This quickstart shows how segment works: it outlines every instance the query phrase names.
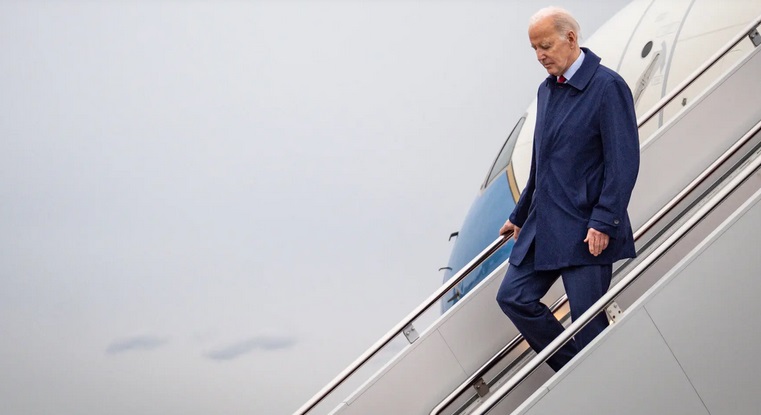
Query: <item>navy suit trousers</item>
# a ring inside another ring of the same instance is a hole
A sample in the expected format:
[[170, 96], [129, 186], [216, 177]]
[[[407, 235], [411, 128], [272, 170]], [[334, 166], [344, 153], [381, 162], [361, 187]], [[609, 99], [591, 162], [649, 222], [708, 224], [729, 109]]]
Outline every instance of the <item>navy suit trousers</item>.
[[[548, 291], [557, 278], [561, 276], [570, 305], [572, 319], [576, 320], [609, 289], [612, 273], [612, 265], [591, 265], [567, 267], [557, 270], [534, 270], [533, 244], [520, 266], [510, 265], [498, 291], [497, 300], [503, 311], [522, 334], [532, 348], [538, 353], [542, 350], [564, 330], [563, 326], [540, 300]], [[548, 365], [556, 372], [561, 368], [608, 326], [608, 321], [605, 313], [600, 313], [582, 330], [547, 361]]]

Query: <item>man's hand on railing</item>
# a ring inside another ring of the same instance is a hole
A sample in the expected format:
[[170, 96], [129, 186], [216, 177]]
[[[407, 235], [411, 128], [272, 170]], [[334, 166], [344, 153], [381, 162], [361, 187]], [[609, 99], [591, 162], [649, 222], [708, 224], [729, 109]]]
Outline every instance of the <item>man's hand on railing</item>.
[[509, 218], [499, 231], [500, 235], [508, 237], [510, 232], [512, 232], [513, 239], [517, 240], [518, 236], [520, 232], [521, 228], [517, 226], [510, 222]]

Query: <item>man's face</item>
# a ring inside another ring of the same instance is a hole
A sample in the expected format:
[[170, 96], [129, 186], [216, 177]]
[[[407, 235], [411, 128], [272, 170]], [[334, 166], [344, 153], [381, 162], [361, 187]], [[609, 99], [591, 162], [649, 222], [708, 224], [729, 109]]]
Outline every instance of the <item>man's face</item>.
[[543, 65], [549, 74], [556, 76], [562, 75], [570, 66], [573, 62], [575, 57], [575, 52], [576, 34], [571, 31], [564, 36], [560, 35], [556, 29], [552, 18], [547, 17], [539, 21], [529, 28], [529, 36], [532, 48], [535, 49], [538, 61]]

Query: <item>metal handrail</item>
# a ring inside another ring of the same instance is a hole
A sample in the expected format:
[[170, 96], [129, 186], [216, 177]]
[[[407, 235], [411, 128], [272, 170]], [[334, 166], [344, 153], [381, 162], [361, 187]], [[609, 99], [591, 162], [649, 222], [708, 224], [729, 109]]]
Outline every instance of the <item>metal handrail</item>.
[[[691, 182], [669, 202], [657, 212], [634, 233], [633, 238], [636, 241], [645, 234], [658, 222], [680, 203], [753, 137], [759, 131], [760, 123], [734, 144], [695, 179]], [[759, 16], [741, 32], [732, 38], [729, 42], [697, 69], [672, 91], [661, 99], [655, 106], [637, 121], [639, 129], [668, 104], [729, 52], [736, 45], [757, 28], [761, 23], [761, 16]], [[523, 340], [523, 336], [519, 333], [504, 347], [454, 390], [431, 411], [429, 415], [438, 415], [443, 409], [449, 405], [474, 382], [481, 377]], [[550, 308], [553, 313], [567, 302], [567, 295], [563, 294]]]
[[450, 290], [465, 278], [471, 272], [480, 265], [507, 242], [512, 236], [514, 232], [510, 231], [504, 235], [499, 237], [494, 241], [478, 255], [410, 313], [335, 378], [294, 413], [294, 415], [304, 415], [316, 406], [329, 394], [333, 391], [399, 334]]
[[679, 94], [692, 84], [693, 82], [721, 59], [728, 52], [741, 41], [755, 31], [757, 27], [761, 24], [761, 16], [759, 16], [734, 37], [724, 46], [688, 77], [673, 90], [665, 96], [649, 111], [638, 120], [638, 128], [643, 125], [659, 112]]
[[660, 245], [615, 286], [596, 302], [544, 349], [528, 363], [514, 376], [498, 389], [475, 410], [471, 415], [482, 415], [490, 410], [519, 384], [565, 344], [591, 320], [611, 303], [620, 293], [631, 285], [642, 273], [646, 269], [662, 256], [669, 249], [720, 203], [733, 191], [749, 177], [761, 167], [761, 157], [757, 157], [724, 187], [718, 192], [673, 234]]

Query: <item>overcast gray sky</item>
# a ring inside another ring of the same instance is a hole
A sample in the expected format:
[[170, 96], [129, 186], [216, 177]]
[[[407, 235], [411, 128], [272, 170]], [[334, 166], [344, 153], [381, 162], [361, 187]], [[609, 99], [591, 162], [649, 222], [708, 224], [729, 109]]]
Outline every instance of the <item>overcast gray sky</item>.
[[[439, 286], [451, 247], [447, 235], [457, 230], [503, 140], [532, 100], [537, 85], [546, 75], [528, 46], [526, 23], [531, 14], [547, 4], [531, 1], [28, 1], [0, 0], [0, 351], [0, 412], [11, 414], [290, 414]], [[576, 15], [587, 36], [628, 1], [558, 1]]]

